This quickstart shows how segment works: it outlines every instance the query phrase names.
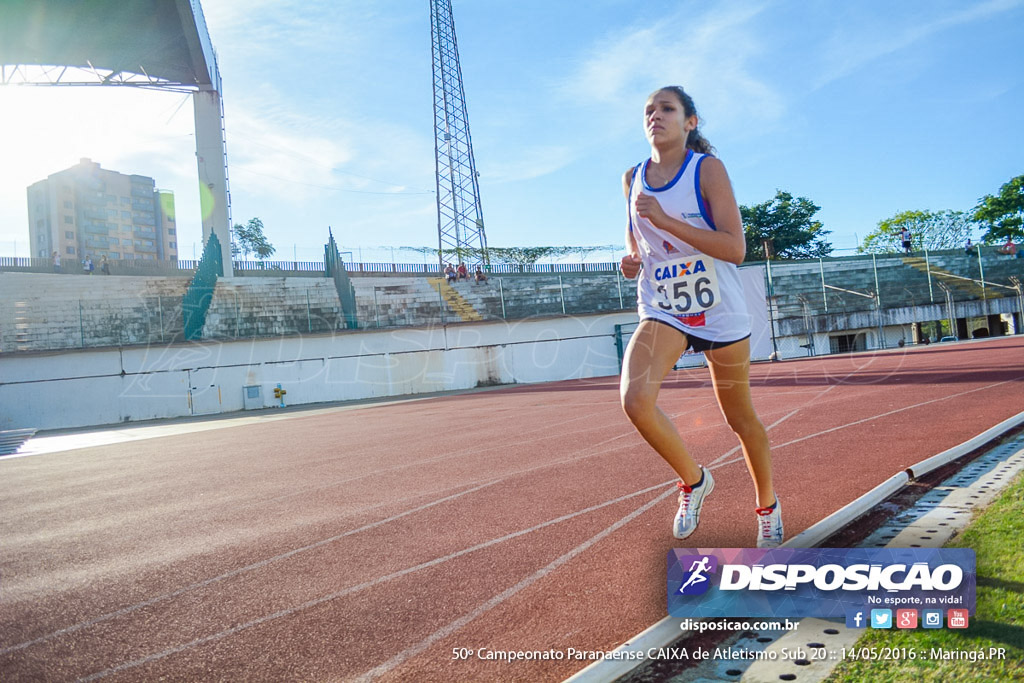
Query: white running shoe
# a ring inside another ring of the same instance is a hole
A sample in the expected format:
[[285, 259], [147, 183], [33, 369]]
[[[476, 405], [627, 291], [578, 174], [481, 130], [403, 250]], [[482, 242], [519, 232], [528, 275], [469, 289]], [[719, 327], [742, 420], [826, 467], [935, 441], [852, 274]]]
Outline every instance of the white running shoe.
[[714, 480], [709, 470], [702, 466], [701, 468], [704, 479], [703, 483], [697, 488], [690, 487], [681, 481], [677, 483], [679, 494], [678, 498], [679, 504], [678, 510], [674, 519], [673, 534], [676, 539], [685, 539], [695, 531], [699, 522], [700, 511], [704, 500], [714, 487]]
[[756, 508], [758, 527], [757, 548], [772, 548], [777, 547], [782, 543], [784, 535], [783, 523], [781, 517], [781, 504], [776, 495], [776, 503], [774, 508]]

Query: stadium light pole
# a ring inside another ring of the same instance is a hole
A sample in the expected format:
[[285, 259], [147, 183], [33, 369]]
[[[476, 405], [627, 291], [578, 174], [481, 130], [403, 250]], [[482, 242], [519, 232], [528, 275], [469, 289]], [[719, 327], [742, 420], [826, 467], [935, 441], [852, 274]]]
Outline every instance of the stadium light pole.
[[436, 184], [438, 223], [438, 248], [439, 268], [444, 269], [445, 252], [454, 252], [459, 260], [477, 250], [484, 268], [490, 269], [479, 188], [479, 174], [476, 170], [462, 78], [451, 0], [431, 0], [432, 65], [433, 79]]

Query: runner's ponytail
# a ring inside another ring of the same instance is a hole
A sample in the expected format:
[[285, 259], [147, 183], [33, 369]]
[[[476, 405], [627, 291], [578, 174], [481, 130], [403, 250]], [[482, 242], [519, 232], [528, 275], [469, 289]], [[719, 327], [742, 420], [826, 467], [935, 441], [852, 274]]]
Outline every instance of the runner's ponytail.
[[[674, 85], [664, 87], [655, 92], [671, 92], [677, 97], [684, 110], [684, 114], [687, 118], [698, 115], [692, 98], [685, 91], [681, 86]], [[686, 143], [686, 147], [698, 153], [713, 155], [715, 150], [711, 143], [700, 133], [699, 126], [690, 132]]]

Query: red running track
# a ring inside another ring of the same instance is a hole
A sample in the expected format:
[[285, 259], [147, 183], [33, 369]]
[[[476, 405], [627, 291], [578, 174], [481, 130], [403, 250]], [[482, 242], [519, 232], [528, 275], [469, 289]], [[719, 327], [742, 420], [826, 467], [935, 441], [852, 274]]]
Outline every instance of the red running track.
[[[671, 471], [635, 434], [618, 407], [616, 377], [522, 387], [293, 417], [250, 425], [0, 461], [0, 681], [300, 680], [559, 681], [585, 666], [589, 661], [453, 660], [453, 648], [499, 650], [609, 650], [665, 616], [665, 556], [676, 544], [669, 528], [675, 505]], [[795, 535], [899, 471], [1024, 411], [1024, 337], [975, 343], [763, 364], [752, 367], [752, 388], [761, 418], [770, 428], [776, 479], [788, 533]], [[693, 547], [744, 547], [754, 543], [753, 489], [734, 440], [717, 409], [705, 369], [673, 373], [659, 404], [672, 416], [698, 460], [715, 468], [716, 490], [706, 501], [701, 528], [686, 544]]]

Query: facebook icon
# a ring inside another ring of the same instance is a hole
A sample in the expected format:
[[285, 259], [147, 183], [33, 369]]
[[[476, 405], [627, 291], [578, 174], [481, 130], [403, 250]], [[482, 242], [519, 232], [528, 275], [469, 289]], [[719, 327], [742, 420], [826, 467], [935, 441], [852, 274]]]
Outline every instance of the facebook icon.
[[846, 612], [846, 628], [867, 628], [867, 623], [866, 610], [862, 608], [857, 608], [855, 609], [848, 609]]

